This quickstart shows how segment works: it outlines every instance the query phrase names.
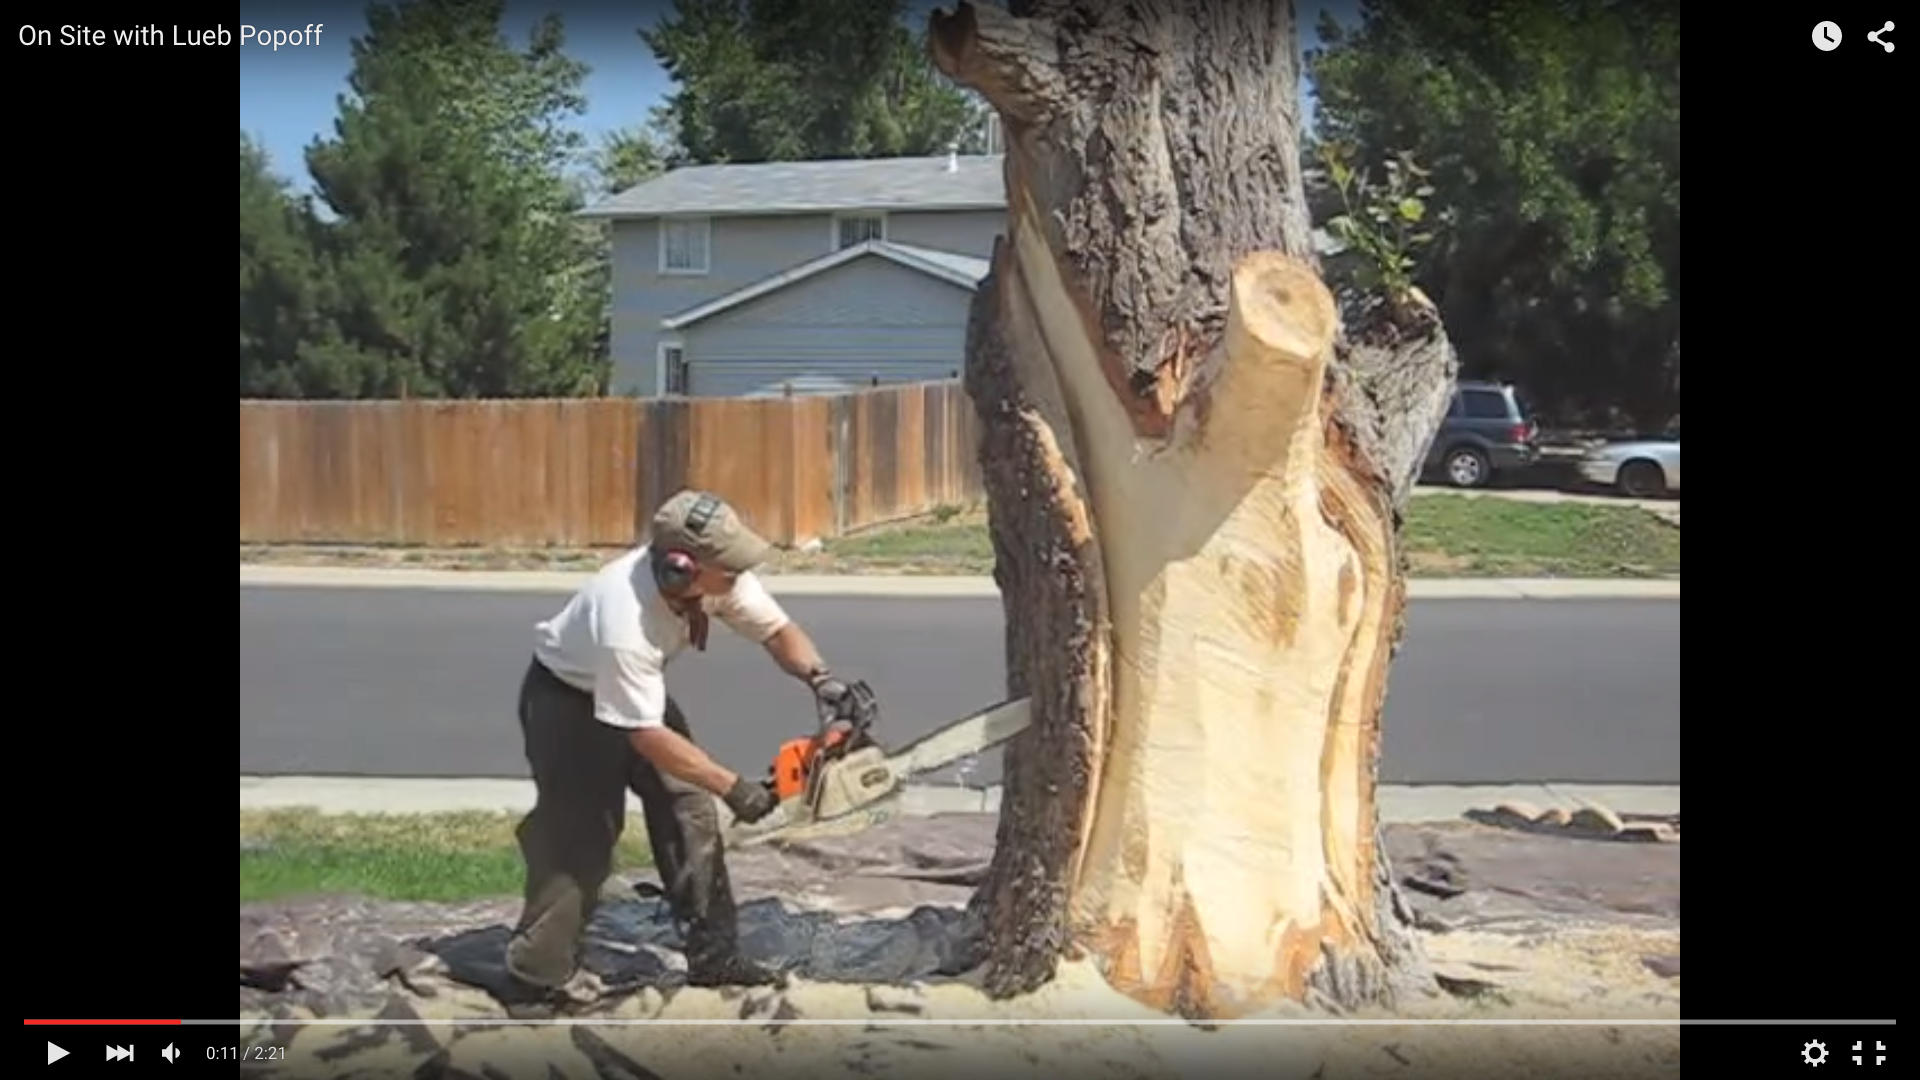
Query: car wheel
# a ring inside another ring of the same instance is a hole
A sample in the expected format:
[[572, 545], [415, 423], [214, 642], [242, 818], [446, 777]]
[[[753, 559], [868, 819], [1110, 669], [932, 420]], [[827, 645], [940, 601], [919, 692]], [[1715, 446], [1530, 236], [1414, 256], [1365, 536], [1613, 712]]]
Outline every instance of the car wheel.
[[1666, 485], [1662, 469], [1654, 462], [1639, 460], [1625, 463], [1620, 469], [1617, 480], [1618, 486], [1623, 493], [1633, 498], [1654, 498], [1666, 495]]
[[1484, 487], [1490, 480], [1492, 472], [1487, 456], [1472, 447], [1461, 447], [1449, 452], [1445, 459], [1445, 476], [1454, 487], [1468, 489]]

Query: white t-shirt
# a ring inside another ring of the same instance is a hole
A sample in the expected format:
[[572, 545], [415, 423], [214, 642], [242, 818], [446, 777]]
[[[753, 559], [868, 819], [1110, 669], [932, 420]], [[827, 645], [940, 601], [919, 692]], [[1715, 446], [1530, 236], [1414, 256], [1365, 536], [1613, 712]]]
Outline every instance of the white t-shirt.
[[[535, 626], [535, 657], [563, 682], [594, 695], [596, 718], [616, 728], [638, 729], [664, 726], [665, 700], [664, 666], [690, 643], [688, 622], [661, 597], [651, 569], [648, 548], [642, 545], [603, 567], [557, 615]], [[740, 573], [729, 595], [703, 599], [704, 612], [755, 644], [763, 644], [791, 620], [753, 573]]]

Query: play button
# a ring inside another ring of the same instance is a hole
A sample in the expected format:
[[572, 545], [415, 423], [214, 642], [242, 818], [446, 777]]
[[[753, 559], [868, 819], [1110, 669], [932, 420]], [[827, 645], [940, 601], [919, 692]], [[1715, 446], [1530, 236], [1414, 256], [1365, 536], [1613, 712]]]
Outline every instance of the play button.
[[47, 1048], [47, 1063], [50, 1064], [63, 1058], [68, 1056], [69, 1052], [53, 1043], [48, 1041]]

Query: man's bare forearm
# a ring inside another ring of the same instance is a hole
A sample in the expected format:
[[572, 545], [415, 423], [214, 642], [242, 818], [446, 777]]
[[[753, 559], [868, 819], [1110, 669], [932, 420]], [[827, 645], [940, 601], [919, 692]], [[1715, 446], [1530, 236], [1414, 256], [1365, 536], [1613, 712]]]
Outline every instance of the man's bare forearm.
[[826, 670], [826, 666], [812, 640], [797, 623], [790, 622], [766, 641], [765, 648], [783, 671], [796, 678], [805, 681]]
[[720, 796], [725, 796], [739, 780], [738, 775], [718, 764], [705, 751], [689, 740], [668, 728], [643, 728], [632, 731], [631, 743], [636, 752], [662, 772]]

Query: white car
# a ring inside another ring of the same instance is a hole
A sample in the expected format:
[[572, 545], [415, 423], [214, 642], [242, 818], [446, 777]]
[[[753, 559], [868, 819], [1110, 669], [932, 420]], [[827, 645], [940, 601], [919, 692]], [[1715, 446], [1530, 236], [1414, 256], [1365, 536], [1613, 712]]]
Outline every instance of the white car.
[[1593, 448], [1580, 460], [1578, 467], [1581, 477], [1591, 483], [1616, 489], [1625, 495], [1637, 498], [1655, 498], [1680, 491], [1680, 440], [1676, 438], [1613, 443]]

